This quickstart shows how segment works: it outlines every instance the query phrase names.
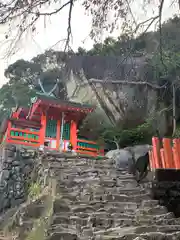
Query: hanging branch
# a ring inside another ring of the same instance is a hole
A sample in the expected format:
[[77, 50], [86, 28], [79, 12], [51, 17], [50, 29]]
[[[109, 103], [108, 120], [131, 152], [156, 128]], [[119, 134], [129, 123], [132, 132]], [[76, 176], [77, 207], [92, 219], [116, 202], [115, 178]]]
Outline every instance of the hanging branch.
[[[10, 49], [8, 55], [12, 54], [12, 53], [17, 45], [24, 35], [26, 33], [30, 30], [30, 31], [34, 32], [36, 29], [36, 25], [38, 21], [41, 17], [45, 17], [49, 16], [50, 17], [59, 13], [64, 9], [69, 6], [68, 22], [67, 31], [67, 36], [65, 42], [65, 46], [64, 50], [66, 51], [67, 50], [72, 33], [71, 28], [71, 22], [73, 5], [75, 0], [70, 0], [66, 1], [63, 5], [60, 0], [59, 2], [54, 5], [58, 7], [55, 10], [48, 12], [42, 10], [43, 8], [47, 9], [49, 7], [46, 5], [53, 5], [54, 3], [48, 0], [13, 0], [14, 1], [10, 1], [7, 3], [0, 3], [0, 25], [3, 25], [8, 24], [9, 26], [8, 33], [4, 35], [6, 39], [9, 39], [10, 43]], [[11, 39], [12, 26], [14, 29], [14, 22], [16, 25], [16, 21], [18, 21], [16, 28], [17, 32], [16, 36]]]
[[100, 79], [96, 79], [92, 78], [93, 79], [89, 79], [88, 81], [94, 83], [92, 82], [97, 83], [102, 83], [103, 85], [110, 84], [115, 84], [130, 85], [144, 85], [148, 86], [153, 89], [159, 89], [166, 88], [166, 84], [162, 85], [164, 86], [155, 85], [157, 84], [152, 84], [148, 82], [140, 81], [134, 81], [118, 80], [111, 80], [105, 81]]

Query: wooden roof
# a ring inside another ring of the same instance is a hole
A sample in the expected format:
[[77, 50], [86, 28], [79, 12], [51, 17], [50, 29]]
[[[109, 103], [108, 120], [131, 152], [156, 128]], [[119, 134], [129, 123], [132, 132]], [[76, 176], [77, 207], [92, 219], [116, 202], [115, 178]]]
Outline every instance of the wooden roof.
[[40, 109], [44, 109], [48, 110], [48, 114], [52, 115], [56, 115], [61, 116], [59, 114], [60, 112], [64, 112], [68, 113], [68, 112], [72, 115], [78, 115], [80, 119], [84, 118], [88, 113], [93, 111], [94, 109], [94, 107], [88, 104], [83, 104], [70, 101], [66, 101], [62, 100], [52, 97], [41, 95], [34, 99], [33, 99], [32, 103], [33, 103], [30, 109], [29, 115], [29, 119], [31, 119], [31, 120], [35, 118], [35, 116]]
[[41, 95], [40, 95], [36, 98], [42, 102], [40, 103], [43, 103], [49, 105], [53, 105], [54, 107], [57, 106], [65, 107], [69, 108], [68, 107], [76, 109], [83, 109], [81, 110], [85, 109], [90, 111], [94, 110], [94, 106], [93, 106], [89, 104], [83, 104], [71, 101], [64, 100], [58, 99], [54, 97], [47, 96]]

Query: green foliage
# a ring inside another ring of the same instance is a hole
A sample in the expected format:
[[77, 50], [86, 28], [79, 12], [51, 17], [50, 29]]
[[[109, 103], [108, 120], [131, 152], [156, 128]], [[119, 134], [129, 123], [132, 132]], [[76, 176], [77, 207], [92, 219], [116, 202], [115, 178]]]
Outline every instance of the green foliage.
[[101, 135], [102, 135], [105, 141], [107, 140], [108, 141], [117, 142], [120, 147], [124, 147], [126, 146], [139, 144], [146, 143], [150, 141], [153, 134], [152, 129], [151, 122], [149, 121], [146, 122], [140, 125], [135, 128], [129, 129], [121, 129], [116, 127], [107, 129], [104, 130]]
[[32, 183], [29, 188], [29, 195], [30, 199], [32, 199], [37, 198], [40, 194], [42, 189], [41, 188], [40, 184], [37, 182], [33, 183]]
[[163, 56], [162, 56], [159, 54], [154, 55], [152, 59], [149, 62], [149, 63], [152, 67], [153, 72], [154, 76], [154, 79], [159, 79], [159, 77], [167, 76], [169, 77], [173, 77], [177, 76], [180, 72], [180, 52], [175, 52], [165, 51], [167, 52], [163, 52]]
[[53, 205], [54, 197], [50, 196], [49, 196], [45, 202], [44, 204], [44, 208], [45, 210], [40, 218], [34, 221], [34, 225], [31, 231], [30, 231], [25, 239], [28, 240], [45, 240], [47, 236], [46, 235], [47, 228], [48, 228], [51, 222], [51, 217], [53, 213]]
[[93, 45], [93, 48], [87, 51], [86, 50], [82, 48], [78, 48], [77, 56], [83, 54], [81, 55], [98, 56], [96, 55], [105, 56], [119, 56], [123, 55], [128, 52], [131, 48], [131, 47], [136, 40], [133, 38], [130, 39], [129, 36], [124, 34], [124, 35], [119, 36], [117, 40], [111, 37], [107, 37], [103, 43], [97, 43]]
[[16, 81], [12, 83], [10, 83], [10, 82], [2, 86], [2, 87], [0, 90], [0, 122], [6, 117], [7, 117], [10, 115], [12, 108], [16, 107], [18, 105], [25, 107], [28, 107], [31, 98], [35, 95], [35, 91], [28, 86], [28, 84], [20, 82], [21, 81]]

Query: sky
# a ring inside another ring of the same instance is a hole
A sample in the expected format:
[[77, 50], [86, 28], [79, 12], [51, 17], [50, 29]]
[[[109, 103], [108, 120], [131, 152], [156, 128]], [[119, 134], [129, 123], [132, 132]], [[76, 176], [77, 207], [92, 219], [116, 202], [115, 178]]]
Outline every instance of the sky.
[[[29, 60], [38, 54], [43, 53], [47, 49], [52, 47], [56, 50], [62, 50], [64, 41], [58, 41], [65, 38], [67, 33], [67, 25], [68, 9], [65, 9], [58, 14], [46, 20], [42, 19], [37, 24], [36, 32], [33, 37], [32, 34], [27, 34], [23, 40], [19, 44], [19, 50], [15, 52], [15, 54], [8, 57], [9, 58], [4, 58], [4, 54], [6, 53], [7, 45], [4, 43], [6, 27], [0, 27], [0, 65], [0, 87], [8, 81], [4, 76], [4, 70], [12, 63], [19, 59], [25, 59]], [[91, 17], [86, 15], [84, 9], [80, 4], [76, 4], [73, 9], [72, 22], [72, 34], [73, 38], [71, 44], [73, 50], [77, 50], [79, 46], [89, 49], [93, 46], [93, 41], [90, 39], [89, 34], [91, 27]], [[137, 22], [143, 21], [145, 19], [152, 16], [153, 12], [151, 9], [158, 9], [152, 7], [146, 12], [139, 12], [139, 5], [135, 5], [133, 8]], [[166, 0], [163, 15], [163, 20], [168, 19], [175, 12], [175, 8], [169, 8], [170, 0]], [[118, 29], [111, 36], [116, 37], [121, 34]], [[107, 33], [102, 36], [102, 40], [109, 35]], [[112, 20], [110, 15], [110, 20]], [[156, 0], [153, 1], [156, 2]]]

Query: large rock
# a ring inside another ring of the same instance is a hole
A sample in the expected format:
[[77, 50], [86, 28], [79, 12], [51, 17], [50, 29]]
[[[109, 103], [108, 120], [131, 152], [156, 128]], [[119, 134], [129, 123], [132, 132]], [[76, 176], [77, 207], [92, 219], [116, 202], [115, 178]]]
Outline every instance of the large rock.
[[115, 160], [117, 170], [118, 169], [127, 169], [130, 171], [132, 171], [133, 163], [134, 165], [134, 160], [136, 161], [139, 157], [143, 156], [151, 149], [151, 145], [146, 144], [144, 145], [138, 145], [130, 147], [127, 147], [123, 149], [118, 149], [109, 151], [106, 155], [106, 157], [111, 158], [114, 160]]
[[133, 155], [136, 161], [139, 157], [140, 157], [145, 155], [151, 148], [152, 146], [148, 144], [144, 144], [146, 145], [137, 145], [130, 147], [125, 148], [125, 150], [130, 151]]
[[115, 164], [117, 169], [129, 169], [133, 163], [132, 153], [128, 150], [124, 149], [116, 149], [118, 150], [113, 150], [109, 151], [106, 155], [106, 157], [111, 158], [115, 160]]

